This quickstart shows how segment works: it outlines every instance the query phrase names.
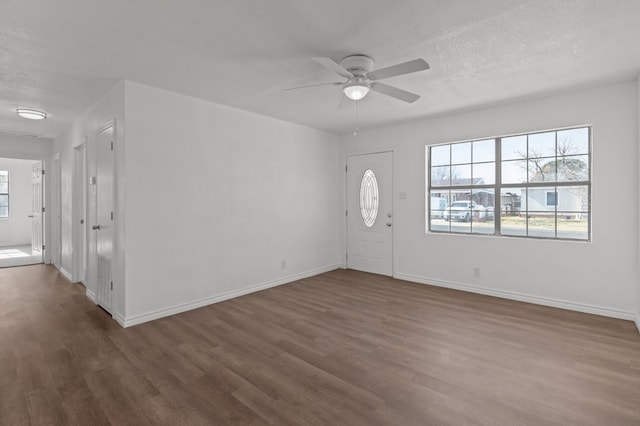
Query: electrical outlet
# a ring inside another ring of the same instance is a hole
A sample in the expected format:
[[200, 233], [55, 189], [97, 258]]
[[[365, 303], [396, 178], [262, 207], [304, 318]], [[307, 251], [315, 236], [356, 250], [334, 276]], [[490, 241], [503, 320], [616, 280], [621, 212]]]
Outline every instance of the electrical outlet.
[[481, 274], [480, 268], [478, 267], [474, 267], [473, 270], [473, 277], [478, 278], [480, 278]]
[[286, 264], [286, 260], [281, 260], [281, 269], [286, 269], [287, 265]]

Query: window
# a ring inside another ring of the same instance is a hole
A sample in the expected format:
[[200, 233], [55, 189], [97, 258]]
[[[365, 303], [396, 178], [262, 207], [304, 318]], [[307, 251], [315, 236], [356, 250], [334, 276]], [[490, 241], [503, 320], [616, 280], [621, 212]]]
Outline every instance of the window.
[[360, 196], [360, 202], [361, 216], [365, 225], [369, 228], [373, 226], [377, 217], [378, 207], [378, 196], [379, 196], [376, 176], [372, 170], [368, 169], [365, 172], [361, 181]]
[[0, 218], [9, 218], [9, 186], [8, 171], [4, 171], [0, 170]]
[[431, 146], [427, 146], [427, 230], [431, 232], [462, 233], [579, 240], [590, 240], [590, 127], [572, 128]]

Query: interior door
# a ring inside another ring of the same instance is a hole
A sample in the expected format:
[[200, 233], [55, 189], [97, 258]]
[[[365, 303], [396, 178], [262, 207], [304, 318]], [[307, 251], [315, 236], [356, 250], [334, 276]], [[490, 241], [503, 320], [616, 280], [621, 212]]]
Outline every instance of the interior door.
[[30, 216], [32, 223], [31, 241], [32, 247], [32, 256], [38, 256], [42, 257], [44, 241], [43, 234], [43, 169], [42, 162], [33, 163], [32, 170], [32, 207]]
[[114, 192], [114, 125], [109, 125], [96, 134], [96, 222], [92, 227], [92, 231], [96, 233], [97, 279], [97, 285], [96, 302], [111, 313], [113, 285], [112, 277], [113, 261], [113, 243], [114, 233], [113, 228], [114, 218], [113, 214]]
[[75, 282], [81, 282], [85, 283], [85, 279], [87, 271], [87, 232], [86, 228], [87, 206], [86, 198], [87, 187], [86, 148], [86, 144], [82, 144], [74, 148], [74, 161], [73, 192], [72, 196], [73, 204], [73, 224], [72, 228], [73, 236], [73, 277]]
[[347, 156], [347, 267], [353, 269], [390, 276], [393, 276], [393, 254], [392, 245], [393, 237], [392, 166], [393, 162], [392, 151], [372, 154]]

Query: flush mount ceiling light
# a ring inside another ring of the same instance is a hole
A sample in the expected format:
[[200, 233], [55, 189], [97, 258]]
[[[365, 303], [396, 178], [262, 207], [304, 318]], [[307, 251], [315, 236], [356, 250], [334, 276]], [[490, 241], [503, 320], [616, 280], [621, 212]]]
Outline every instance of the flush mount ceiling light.
[[370, 91], [370, 86], [362, 77], [358, 77], [348, 82], [344, 85], [343, 90], [344, 94], [350, 99], [356, 101], [363, 99]]
[[32, 109], [22, 108], [18, 108], [16, 111], [19, 116], [27, 119], [36, 120], [41, 120], [46, 118], [47, 116], [46, 112], [41, 111]]

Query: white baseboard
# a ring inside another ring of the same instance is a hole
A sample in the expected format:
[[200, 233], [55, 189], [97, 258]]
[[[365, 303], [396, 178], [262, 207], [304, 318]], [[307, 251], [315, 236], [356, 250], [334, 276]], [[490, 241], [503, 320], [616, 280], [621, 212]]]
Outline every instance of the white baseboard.
[[637, 313], [635, 317], [635, 324], [639, 332], [640, 332], [640, 313]]
[[340, 265], [334, 264], [278, 279], [261, 283], [242, 289], [209, 297], [191, 302], [186, 303], [128, 317], [124, 317], [117, 315], [114, 317], [119, 324], [124, 327], [128, 327], [195, 309], [241, 296], [299, 280], [334, 270], [339, 269]]
[[124, 317], [120, 313], [116, 313], [112, 316], [121, 327], [126, 327], [126, 321]]
[[63, 267], [62, 266], [58, 267], [58, 269], [62, 274], [65, 278], [66, 278], [71, 282], [73, 282], [72, 275]]
[[86, 289], [86, 297], [90, 300], [95, 304], [97, 304], [96, 296], [94, 292], [87, 288]]
[[418, 283], [448, 288], [507, 299], [547, 306], [615, 318], [634, 321], [634, 318], [640, 331], [639, 319], [633, 312], [629, 312], [598, 306], [567, 301], [556, 299], [530, 295], [511, 291], [498, 290], [458, 283], [439, 280], [421, 277], [405, 274], [396, 274], [395, 278]]

